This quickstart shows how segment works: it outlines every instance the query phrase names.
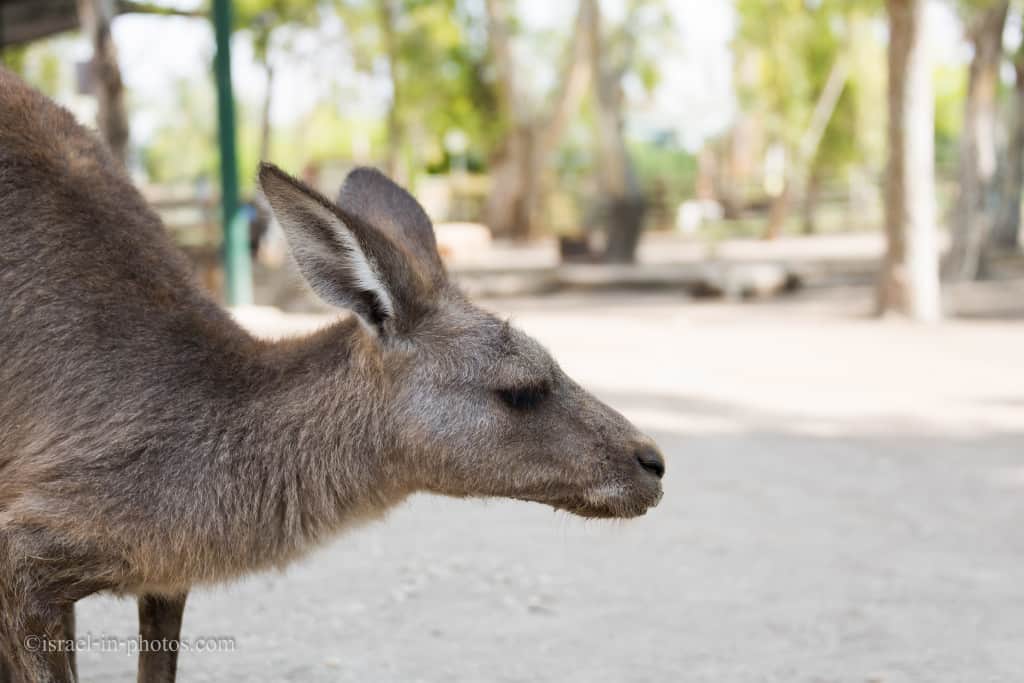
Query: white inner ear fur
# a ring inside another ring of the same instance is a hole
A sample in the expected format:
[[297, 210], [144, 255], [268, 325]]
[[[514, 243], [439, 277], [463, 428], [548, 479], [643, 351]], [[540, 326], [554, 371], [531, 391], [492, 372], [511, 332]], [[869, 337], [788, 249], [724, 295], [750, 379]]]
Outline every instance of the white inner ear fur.
[[303, 203], [302, 210], [312, 212], [329, 226], [347, 250], [347, 253], [340, 253], [329, 244], [324, 243], [314, 237], [307, 227], [303, 225], [302, 211], [293, 212], [286, 210], [279, 213], [278, 217], [289, 239], [293, 252], [298, 260], [302, 255], [308, 258], [326, 261], [342, 261], [345, 267], [350, 273], [359, 289], [375, 293], [385, 314], [393, 318], [394, 312], [393, 302], [378, 268], [364, 252], [355, 236], [344, 222], [334, 213], [315, 201], [308, 200]]

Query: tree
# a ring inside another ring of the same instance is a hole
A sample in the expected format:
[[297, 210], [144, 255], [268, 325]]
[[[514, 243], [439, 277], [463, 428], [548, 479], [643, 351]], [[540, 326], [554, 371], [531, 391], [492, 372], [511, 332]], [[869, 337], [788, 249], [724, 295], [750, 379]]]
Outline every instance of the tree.
[[1008, 0], [974, 0], [963, 2], [967, 26], [967, 37], [973, 48], [973, 56], [970, 64], [963, 130], [961, 137], [958, 178], [960, 191], [955, 209], [953, 223], [953, 240], [950, 253], [949, 271], [954, 279], [973, 279], [982, 273], [984, 251], [995, 221], [997, 191], [995, 185], [997, 161], [996, 136], [996, 115], [1000, 65], [1003, 57], [1002, 40], [1008, 9]]
[[98, 102], [97, 126], [114, 157], [123, 164], [127, 164], [129, 136], [129, 125], [124, 98], [124, 87], [111, 32], [111, 25], [117, 10], [114, 0], [78, 0], [78, 12], [83, 31], [92, 43], [93, 51], [91, 66], [93, 89]]
[[486, 212], [486, 223], [497, 233], [523, 238], [537, 231], [541, 222], [546, 188], [550, 185], [551, 163], [573, 116], [580, 108], [589, 92], [593, 96], [588, 113], [593, 114], [596, 182], [600, 196], [602, 221], [607, 230], [606, 261], [632, 262], [643, 225], [646, 207], [625, 135], [624, 81], [633, 75], [649, 91], [657, 81], [657, 65], [670, 23], [660, 0], [628, 0], [624, 20], [610, 29], [604, 26], [598, 0], [579, 0], [572, 36], [557, 85], [545, 105], [530, 107], [524, 97], [512, 56], [508, 0], [487, 0], [489, 44], [504, 135], [491, 160], [492, 189]]
[[466, 8], [473, 4], [456, 0], [334, 0], [334, 5], [345, 25], [356, 67], [365, 72], [386, 76], [392, 89], [386, 115], [386, 164], [392, 175], [412, 182], [412, 170], [420, 165], [445, 166], [449, 160], [430, 150], [442, 150], [444, 137], [454, 129], [463, 133], [475, 149], [486, 149], [493, 139], [496, 122], [494, 95], [483, 75], [487, 58], [485, 41], [473, 41], [473, 19]]
[[523, 101], [523, 94], [516, 78], [517, 71], [512, 59], [508, 0], [487, 0], [489, 47], [496, 75], [500, 119], [504, 133], [490, 161], [492, 187], [485, 210], [485, 221], [496, 234], [522, 238], [536, 233], [539, 225], [544, 178], [553, 151], [559, 144], [573, 112], [577, 110], [586, 90], [591, 74], [588, 58], [587, 31], [594, 21], [595, 3], [591, 0], [581, 0], [575, 23], [572, 41], [556, 88], [544, 111], [535, 114]]
[[1015, 73], [1015, 78], [1009, 125], [1005, 175], [999, 217], [996, 223], [991, 245], [996, 249], [1015, 250], [1019, 248], [1021, 224], [1021, 198], [1024, 193], [1024, 39], [1012, 59]]
[[185, 79], [178, 79], [170, 87], [174, 105], [159, 122], [149, 142], [142, 150], [141, 158], [148, 176], [153, 182], [162, 183], [194, 181], [200, 178], [214, 178], [218, 172], [218, 163], [216, 117], [210, 115], [216, 105], [213, 90], [208, 83]]
[[785, 163], [781, 181], [774, 190], [770, 214], [763, 237], [770, 239], [778, 236], [788, 218], [795, 194], [803, 190], [805, 197], [805, 226], [813, 224], [814, 199], [823, 174], [872, 161], [871, 130], [878, 124], [863, 114], [874, 106], [873, 93], [882, 87], [872, 81], [874, 62], [867, 64], [873, 46], [870, 25], [877, 9], [877, 0], [822, 0], [812, 3], [801, 0], [738, 0], [739, 23], [734, 41], [738, 89], [746, 109], [763, 123], [769, 145], [784, 152]]
[[406, 128], [403, 114], [404, 102], [401, 73], [403, 58], [401, 28], [398, 21], [412, 9], [406, 0], [335, 0], [335, 9], [344, 21], [356, 67], [362, 71], [372, 73], [380, 62], [384, 63], [391, 92], [386, 114], [386, 148], [384, 164], [387, 174], [401, 182], [408, 182], [408, 169], [402, 166], [402, 153], [405, 146]]
[[[596, 0], [584, 0], [592, 5], [586, 13], [587, 22], [585, 26], [590, 68], [593, 75], [596, 131], [598, 187], [601, 193], [607, 233], [607, 240], [604, 257], [605, 261], [625, 263], [634, 261], [647, 209], [647, 201], [640, 188], [625, 136], [624, 95], [623, 81], [632, 69], [638, 71], [650, 90], [657, 77], [655, 69], [658, 47], [657, 28], [671, 25], [657, 0], [632, 0], [628, 3], [626, 17], [619, 27], [608, 35], [603, 34], [600, 8]], [[654, 53], [642, 54], [638, 36], [643, 36], [646, 46], [653, 49]]]
[[264, 96], [261, 108], [259, 156], [260, 160], [266, 160], [269, 156], [272, 129], [271, 120], [275, 74], [275, 67], [272, 40], [282, 26], [300, 26], [312, 24], [318, 15], [317, 10], [320, 3], [316, 0], [235, 0], [233, 16], [235, 29], [246, 29], [251, 39], [254, 57], [263, 70], [265, 79]]
[[46, 94], [51, 97], [56, 97], [60, 90], [62, 78], [61, 57], [49, 43], [39, 42], [4, 47], [2, 53], [2, 61], [3, 65]]
[[890, 154], [886, 191], [885, 227], [887, 243], [878, 286], [878, 308], [881, 313], [896, 311], [922, 322], [934, 322], [941, 317], [939, 290], [934, 169], [934, 97], [925, 31], [925, 0], [887, 0], [890, 40], [888, 62], [889, 84], [889, 118], [888, 131]]
[[25, 44], [9, 46], [5, 45], [0, 45], [0, 63], [9, 70], [17, 74], [24, 76], [26, 65], [26, 57], [29, 45]]
[[813, 203], [819, 188], [821, 166], [817, 161], [819, 147], [845, 87], [848, 76], [848, 65], [845, 55], [840, 53], [835, 56], [826, 81], [817, 98], [806, 127], [800, 137], [791, 163], [787, 164], [783, 189], [773, 204], [765, 237], [770, 240], [778, 237], [788, 212], [794, 185], [805, 184], [805, 228], [810, 232], [813, 225]]
[[404, 142], [404, 134], [405, 130], [400, 113], [402, 109], [403, 99], [403, 90], [398, 68], [400, 57], [395, 0], [377, 0], [377, 11], [383, 50], [388, 66], [388, 73], [391, 86], [391, 101], [387, 114], [387, 144], [386, 167], [388, 174], [394, 178], [400, 175], [400, 159]]

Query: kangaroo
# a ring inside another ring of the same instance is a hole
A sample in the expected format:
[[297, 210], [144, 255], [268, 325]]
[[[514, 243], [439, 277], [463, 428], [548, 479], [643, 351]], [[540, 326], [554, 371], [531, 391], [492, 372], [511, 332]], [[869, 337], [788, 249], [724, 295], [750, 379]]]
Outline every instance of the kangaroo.
[[[259, 182], [309, 286], [326, 302], [350, 312], [326, 328], [302, 338], [271, 342], [252, 337], [193, 282], [189, 265], [137, 190], [100, 142], [60, 107], [0, 68], [0, 648], [9, 678], [33, 683], [76, 680], [74, 653], [26, 647], [32, 636], [57, 641], [72, 635], [74, 602], [98, 592], [137, 597], [142, 636], [177, 640], [189, 589], [285, 566], [355, 524], [379, 517], [416, 491], [459, 497], [505, 497], [540, 503], [588, 518], [626, 518], [641, 515], [660, 501], [665, 463], [653, 441], [570, 379], [535, 340], [469, 302], [445, 273], [429, 218], [412, 196], [374, 169], [352, 170], [334, 203], [268, 163], [259, 169]], [[173, 681], [176, 653], [151, 652], [140, 655], [139, 681]]]

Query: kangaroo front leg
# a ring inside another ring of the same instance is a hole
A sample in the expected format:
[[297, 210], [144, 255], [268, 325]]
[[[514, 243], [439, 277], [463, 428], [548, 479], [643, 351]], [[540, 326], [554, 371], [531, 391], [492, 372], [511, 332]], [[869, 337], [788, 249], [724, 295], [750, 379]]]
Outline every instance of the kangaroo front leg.
[[[69, 645], [65, 652], [73, 680], [78, 680], [78, 676], [76, 650], [73, 645], [76, 637], [75, 606], [71, 604], [64, 608], [62, 618], [62, 632], [59, 638]], [[20, 683], [13, 675], [13, 668], [0, 651], [0, 683]]]
[[0, 652], [0, 683], [14, 683], [10, 666], [2, 652]]
[[171, 683], [175, 681], [182, 620], [187, 594], [170, 597], [152, 595], [139, 596], [138, 603], [141, 640], [138, 673], [138, 683]]
[[54, 607], [41, 601], [30, 600], [4, 615], [6, 623], [3, 630], [9, 638], [10, 658], [8, 662], [10, 679], [19, 683], [74, 683], [75, 679], [69, 656], [69, 648], [65, 638], [64, 616], [66, 611], [63, 607]]

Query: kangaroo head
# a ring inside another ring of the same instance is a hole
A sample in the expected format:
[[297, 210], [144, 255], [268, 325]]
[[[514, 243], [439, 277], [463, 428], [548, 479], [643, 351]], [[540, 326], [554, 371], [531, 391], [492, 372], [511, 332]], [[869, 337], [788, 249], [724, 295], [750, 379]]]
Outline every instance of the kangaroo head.
[[285, 233], [298, 266], [315, 292], [328, 302], [356, 313], [385, 374], [381, 411], [387, 416], [388, 436], [410, 488], [455, 496], [501, 496], [538, 502], [588, 517], [630, 517], [642, 514], [661, 499], [664, 462], [654, 443], [623, 417], [572, 381], [537, 341], [470, 303], [447, 278], [429, 219], [414, 198], [377, 171], [357, 168], [345, 180], [336, 205], [270, 164], [260, 169], [260, 185]]

